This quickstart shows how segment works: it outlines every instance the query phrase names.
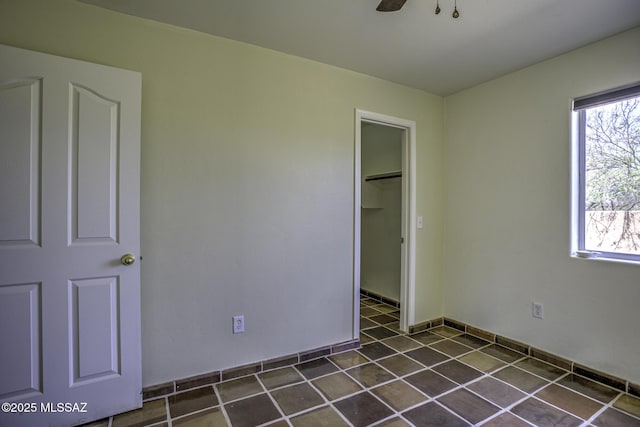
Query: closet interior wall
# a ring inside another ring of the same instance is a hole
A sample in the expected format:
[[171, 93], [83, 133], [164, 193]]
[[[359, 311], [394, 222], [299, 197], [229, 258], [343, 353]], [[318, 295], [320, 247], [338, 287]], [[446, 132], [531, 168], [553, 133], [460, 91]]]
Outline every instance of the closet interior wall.
[[371, 123], [363, 123], [361, 132], [362, 138], [362, 165], [361, 254], [361, 289], [368, 291], [395, 301], [400, 301], [401, 270], [401, 226], [402, 204], [402, 155], [403, 129]]

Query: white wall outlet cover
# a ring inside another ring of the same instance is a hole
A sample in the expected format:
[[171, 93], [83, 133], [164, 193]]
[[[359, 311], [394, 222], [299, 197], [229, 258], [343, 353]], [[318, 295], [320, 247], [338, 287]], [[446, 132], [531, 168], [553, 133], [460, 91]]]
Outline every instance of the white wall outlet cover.
[[532, 316], [535, 318], [543, 319], [544, 316], [543, 305], [539, 303], [533, 303], [532, 306]]
[[233, 316], [233, 333], [235, 334], [244, 332], [244, 318], [243, 314], [238, 316]]

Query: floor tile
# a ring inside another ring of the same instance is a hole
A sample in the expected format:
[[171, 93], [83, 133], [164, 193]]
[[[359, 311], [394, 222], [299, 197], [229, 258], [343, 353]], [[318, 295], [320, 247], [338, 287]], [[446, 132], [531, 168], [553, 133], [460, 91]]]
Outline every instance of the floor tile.
[[422, 346], [422, 344], [412, 339], [405, 336], [397, 336], [389, 338], [383, 340], [384, 344], [400, 352], [402, 352], [418, 348]]
[[449, 338], [463, 334], [463, 332], [459, 330], [445, 326], [441, 326], [429, 330], [429, 332], [433, 333]]
[[480, 351], [475, 351], [457, 359], [483, 372], [487, 373], [492, 372], [506, 365], [503, 361], [499, 360]]
[[593, 425], [600, 427], [635, 427], [640, 426], [640, 419], [634, 418], [626, 414], [615, 409], [609, 408], [602, 413], [593, 421]]
[[362, 332], [376, 339], [380, 340], [398, 335], [398, 333], [387, 328], [383, 326], [379, 326], [365, 330]]
[[551, 426], [576, 427], [582, 424], [581, 420], [565, 412], [551, 406], [534, 398], [530, 398], [515, 406], [511, 411], [515, 414], [537, 426]]
[[316, 406], [319, 406], [325, 403], [324, 399], [307, 383], [302, 383], [300, 384], [294, 385], [278, 389], [270, 392], [271, 396], [275, 399], [278, 405], [285, 414], [286, 415], [291, 415]]
[[635, 397], [630, 395], [625, 394], [620, 396], [616, 401], [613, 406], [618, 409], [622, 410], [637, 417], [640, 417], [640, 398]]
[[444, 339], [445, 338], [441, 336], [427, 331], [425, 332], [421, 332], [416, 334], [410, 335], [410, 338], [415, 340], [425, 345], [440, 341]]
[[308, 379], [313, 379], [318, 377], [324, 375], [338, 371], [338, 368], [325, 358], [318, 359], [296, 365], [294, 366]]
[[348, 427], [348, 425], [335, 410], [330, 407], [324, 407], [293, 417], [290, 420], [294, 427]]
[[381, 315], [382, 313], [374, 308], [370, 307], [365, 307], [367, 308], [362, 308], [360, 311], [360, 315], [363, 316], [368, 317], [370, 316]]
[[404, 379], [406, 381], [421, 391], [425, 393], [430, 397], [434, 397], [446, 392], [458, 386], [453, 382], [433, 371], [429, 370], [425, 370], [409, 376]]
[[433, 401], [403, 413], [402, 415], [415, 425], [423, 427], [462, 427], [469, 426], [470, 424], [442, 407]]
[[531, 427], [531, 425], [523, 420], [508, 412], [505, 412], [487, 422], [481, 425], [484, 427]]
[[346, 369], [369, 362], [370, 361], [355, 350], [351, 350], [346, 352], [335, 355], [329, 357], [329, 359], [341, 368]]
[[519, 390], [503, 382], [490, 377], [486, 377], [466, 386], [469, 389], [475, 392], [490, 401], [504, 408], [524, 398], [526, 395]]
[[361, 297], [360, 302], [362, 304], [367, 305], [365, 306], [370, 306], [378, 304], [378, 301], [365, 297]]
[[550, 381], [552, 381], [567, 373], [567, 371], [554, 366], [536, 359], [531, 358], [527, 358], [527, 359], [517, 362], [515, 366], [542, 377]]
[[526, 356], [522, 354], [498, 345], [494, 344], [480, 350], [485, 353], [497, 358], [505, 362], [511, 363]]
[[449, 361], [431, 368], [433, 370], [454, 381], [460, 384], [466, 383], [482, 376], [483, 373], [456, 360], [451, 360]]
[[410, 427], [412, 426], [402, 419], [398, 417], [396, 417], [376, 425], [376, 427]]
[[269, 390], [303, 381], [304, 379], [296, 370], [290, 367], [286, 367], [258, 374], [259, 378], [265, 387]]
[[477, 424], [498, 412], [500, 408], [479, 397], [465, 389], [458, 389], [439, 398], [436, 400], [460, 416], [473, 424]]
[[534, 395], [544, 401], [584, 419], [588, 419], [603, 407], [601, 403], [583, 396], [575, 392], [561, 386], [551, 384]]
[[435, 349], [452, 357], [456, 357], [462, 354], [472, 351], [472, 349], [454, 341], [450, 340], [445, 340], [428, 345]]
[[363, 392], [358, 394], [336, 402], [334, 402], [335, 407], [356, 427], [363, 427], [393, 415], [394, 412], [368, 392]]
[[502, 380], [510, 384], [527, 393], [531, 393], [539, 389], [549, 383], [545, 380], [522, 370], [511, 366], [509, 366], [492, 374], [493, 376]]
[[386, 314], [379, 314], [381, 315], [371, 316], [370, 319], [378, 323], [382, 324], [386, 324], [391, 323], [396, 321], [398, 320], [394, 317]]
[[401, 354], [397, 354], [397, 355], [382, 359], [378, 360], [377, 363], [397, 376], [401, 377], [425, 368], [422, 365], [411, 359]]
[[114, 416], [112, 423], [112, 427], [135, 427], [142, 426], [166, 420], [167, 416], [165, 403], [165, 399], [161, 398], [153, 401], [145, 402], [142, 408]]
[[621, 393], [618, 391], [585, 378], [571, 374], [560, 379], [557, 383], [604, 403], [609, 403]]
[[419, 392], [402, 380], [397, 380], [372, 389], [371, 392], [377, 396], [390, 406], [397, 411], [401, 411], [425, 401], [428, 399], [425, 395]]
[[312, 381], [313, 385], [321, 391], [328, 400], [335, 400], [354, 393], [361, 391], [362, 389], [353, 379], [344, 373], [338, 372]]
[[404, 332], [400, 330], [400, 327], [399, 322], [397, 319], [396, 321], [389, 323], [385, 324], [384, 326], [395, 331], [400, 334], [404, 334]]
[[474, 349], [477, 349], [481, 347], [488, 346], [489, 342], [471, 335], [467, 334], [463, 334], [451, 338], [451, 339]]
[[383, 313], [387, 314], [398, 311], [398, 308], [390, 305], [384, 304], [380, 305], [377, 305], [373, 307]]
[[366, 334], [360, 333], [359, 336], [359, 340], [361, 345], [362, 345], [373, 342], [376, 340]]
[[183, 417], [176, 420], [172, 420], [172, 426], [177, 427], [225, 427], [228, 425], [224, 416], [220, 408], [216, 407], [205, 411]]
[[389, 356], [396, 353], [393, 349], [379, 342], [376, 342], [362, 346], [359, 352], [371, 360], [375, 360], [384, 357]]
[[254, 427], [277, 419], [281, 417], [280, 413], [266, 393], [225, 404], [224, 407], [228, 415], [233, 427]]
[[345, 372], [355, 379], [361, 384], [366, 387], [372, 387], [389, 381], [395, 378], [395, 376], [381, 367], [373, 363], [358, 366], [348, 370]]
[[270, 422], [267, 424], [265, 424], [265, 427], [290, 427], [290, 425], [286, 420], [282, 419], [274, 422]]
[[169, 411], [172, 418], [176, 417], [200, 410], [218, 405], [218, 400], [214, 392], [213, 388], [209, 386], [188, 391], [174, 395], [168, 397]]
[[362, 330], [368, 328], [379, 326], [378, 324], [366, 318], [362, 317], [361, 316], [360, 323], [360, 329]]
[[418, 349], [407, 352], [406, 355], [428, 367], [435, 365], [449, 359], [447, 356], [428, 347], [423, 347]]
[[255, 376], [249, 376], [216, 384], [217, 389], [222, 401], [227, 402], [255, 394], [262, 393], [264, 390]]

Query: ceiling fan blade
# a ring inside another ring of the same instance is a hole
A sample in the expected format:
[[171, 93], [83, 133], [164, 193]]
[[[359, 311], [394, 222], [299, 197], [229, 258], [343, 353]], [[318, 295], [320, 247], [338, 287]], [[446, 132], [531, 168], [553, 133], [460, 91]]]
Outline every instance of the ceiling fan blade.
[[406, 0], [381, 0], [380, 4], [377, 6], [376, 10], [382, 12], [387, 12], [400, 10], [403, 6], [405, 4]]

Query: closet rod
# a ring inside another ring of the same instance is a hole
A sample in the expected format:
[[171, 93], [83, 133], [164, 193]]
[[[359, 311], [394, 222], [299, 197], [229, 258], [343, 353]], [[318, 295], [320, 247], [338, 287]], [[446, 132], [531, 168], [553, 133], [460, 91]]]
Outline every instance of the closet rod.
[[387, 179], [402, 177], [402, 172], [400, 171], [395, 171], [397, 172], [392, 172], [379, 174], [369, 175], [365, 177], [365, 181], [371, 181]]

